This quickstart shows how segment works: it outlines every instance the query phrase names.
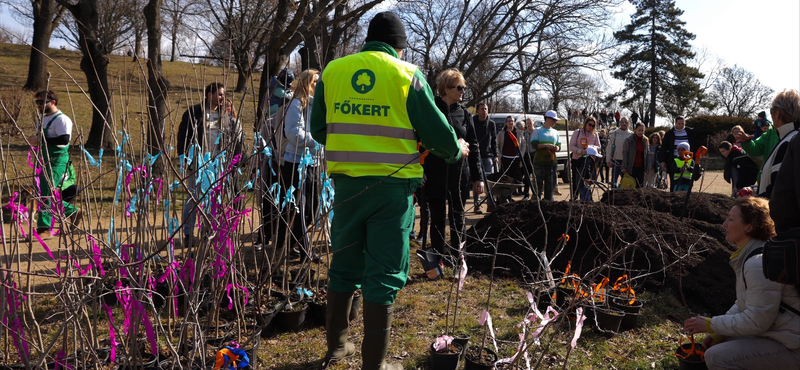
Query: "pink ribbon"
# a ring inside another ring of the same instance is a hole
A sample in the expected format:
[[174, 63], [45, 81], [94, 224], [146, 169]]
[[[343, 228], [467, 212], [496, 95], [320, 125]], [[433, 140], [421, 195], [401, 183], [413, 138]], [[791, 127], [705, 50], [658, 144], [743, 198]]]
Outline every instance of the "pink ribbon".
[[450, 336], [444, 335], [443, 336], [436, 338], [435, 342], [434, 343], [434, 348], [437, 352], [438, 351], [445, 348], [450, 345], [452, 341], [454, 338]]
[[114, 320], [111, 308], [107, 305], [103, 303], [103, 307], [107, 314], [109, 318], [109, 333], [111, 344], [110, 359], [113, 364], [116, 359], [116, 351], [117, 343], [115, 337], [115, 332], [113, 324]]
[[[235, 286], [232, 284], [227, 284], [226, 289], [226, 295], [229, 300], [228, 310], [232, 310], [233, 308], [233, 301], [230, 295], [230, 289]], [[235, 287], [240, 289], [244, 291], [245, 295], [244, 304], [246, 306], [248, 302], [249, 298], [249, 291], [246, 287], [236, 284]]]
[[570, 345], [572, 349], [575, 349], [577, 345], [577, 341], [581, 335], [583, 324], [586, 318], [583, 312], [583, 307], [578, 307], [576, 310], [576, 327], [575, 332]]

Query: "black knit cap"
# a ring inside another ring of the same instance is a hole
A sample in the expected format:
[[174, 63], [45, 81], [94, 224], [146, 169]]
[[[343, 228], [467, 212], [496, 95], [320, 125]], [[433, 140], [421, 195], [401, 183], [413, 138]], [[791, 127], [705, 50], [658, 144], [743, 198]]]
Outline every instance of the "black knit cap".
[[766, 112], [764, 111], [762, 111], [758, 113], [758, 117], [762, 119], [766, 119]]
[[367, 36], [364, 42], [377, 41], [386, 43], [396, 49], [404, 49], [408, 47], [407, 39], [403, 24], [397, 15], [392, 12], [388, 11], [379, 13], [370, 21]]

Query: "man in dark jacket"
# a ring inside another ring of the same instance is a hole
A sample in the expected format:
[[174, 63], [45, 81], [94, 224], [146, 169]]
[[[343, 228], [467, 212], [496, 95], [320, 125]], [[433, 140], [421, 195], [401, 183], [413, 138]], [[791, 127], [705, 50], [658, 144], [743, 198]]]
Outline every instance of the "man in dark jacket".
[[[192, 106], [184, 113], [178, 129], [177, 140], [177, 150], [185, 176], [185, 184], [189, 194], [184, 206], [182, 217], [184, 224], [184, 245], [191, 245], [193, 241], [193, 230], [195, 226], [197, 202], [205, 191], [197, 188], [197, 179], [198, 171], [197, 164], [206, 152], [210, 152], [212, 162], [222, 150], [230, 153], [225, 156], [229, 160], [242, 151], [243, 139], [242, 129], [232, 109], [226, 108], [225, 89], [222, 83], [214, 82], [205, 87], [203, 103]], [[204, 179], [208, 177], [211, 182], [216, 181], [215, 177], [208, 173], [213, 166], [203, 166]], [[217, 163], [218, 167], [227, 169], [228, 163]], [[210, 186], [206, 180], [206, 187]]]
[[[692, 152], [696, 151], [699, 147], [698, 143], [692, 128], [686, 127], [684, 117], [678, 115], [674, 127], [668, 131], [664, 136], [662, 145], [659, 152], [659, 160], [663, 170], [672, 175], [671, 168], [668, 164], [673, 162], [678, 155], [678, 145], [683, 142], [688, 143]], [[675, 189], [672, 182], [673, 176], [668, 176], [671, 180], [670, 189]]]
[[[482, 167], [486, 175], [494, 173], [497, 149], [496, 126], [495, 122], [489, 118], [488, 111], [488, 105], [482, 102], [477, 105], [477, 114], [472, 117], [473, 122], [480, 152], [480, 156]], [[483, 213], [480, 209], [481, 197], [477, 194], [473, 194], [474, 208], [473, 212], [477, 214]]]

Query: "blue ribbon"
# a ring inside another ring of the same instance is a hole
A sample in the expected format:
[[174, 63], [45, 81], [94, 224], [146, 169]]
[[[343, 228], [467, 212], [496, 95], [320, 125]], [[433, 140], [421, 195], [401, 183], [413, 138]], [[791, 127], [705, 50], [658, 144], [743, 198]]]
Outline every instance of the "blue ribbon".
[[160, 152], [153, 156], [148, 153], [147, 152], [147, 156], [149, 163], [150, 166], [153, 166], [158, 157], [163, 153], [161, 152]]
[[298, 214], [300, 209], [296, 207], [295, 197], [293, 193], [296, 190], [294, 186], [291, 186], [287, 189], [286, 196], [283, 201], [281, 206], [281, 210], [282, 212], [288, 202], [292, 204], [295, 205], [295, 210]]
[[[274, 182], [270, 188], [270, 194], [272, 197], [274, 204], [277, 208], [280, 197], [281, 186], [278, 182]], [[282, 206], [281, 211], [284, 210]]]
[[[81, 149], [84, 153], [91, 167], [92, 166], [100, 168], [100, 163], [96, 160], [94, 158], [82, 145]], [[102, 154], [102, 148], [101, 150], [101, 156]]]

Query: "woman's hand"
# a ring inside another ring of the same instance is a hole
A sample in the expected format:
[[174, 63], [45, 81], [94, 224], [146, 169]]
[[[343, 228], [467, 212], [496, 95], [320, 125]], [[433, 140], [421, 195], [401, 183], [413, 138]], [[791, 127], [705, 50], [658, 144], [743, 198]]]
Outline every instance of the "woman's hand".
[[706, 332], [706, 323], [707, 317], [697, 316], [687, 319], [684, 324], [684, 328], [689, 334], [693, 334], [702, 333]]
[[485, 190], [484, 187], [484, 183], [481, 181], [475, 181], [474, 184], [474, 190], [475, 194], [483, 194]]
[[704, 339], [702, 343], [702, 344], [705, 349], [707, 349], [717, 344], [716, 342], [711, 335], [707, 335]]

